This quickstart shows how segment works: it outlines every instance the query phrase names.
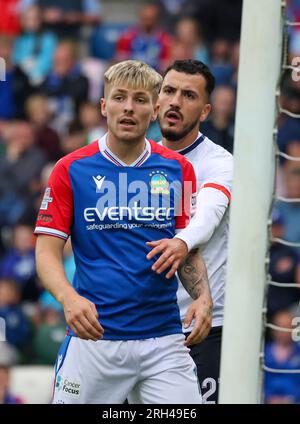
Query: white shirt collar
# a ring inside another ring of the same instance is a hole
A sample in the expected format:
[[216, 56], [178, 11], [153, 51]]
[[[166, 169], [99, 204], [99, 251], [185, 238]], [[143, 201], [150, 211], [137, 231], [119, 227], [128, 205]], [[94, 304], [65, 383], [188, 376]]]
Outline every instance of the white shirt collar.
[[195, 142], [196, 144], [196, 142], [202, 135], [203, 134], [199, 131], [198, 130], [198, 134], [197, 136], [193, 142], [193, 143], [188, 146], [185, 147], [181, 149], [175, 151], [179, 153], [183, 151], [188, 147], [188, 148], [192, 147]]
[[124, 162], [120, 159], [108, 148], [107, 143], [107, 132], [103, 137], [98, 140], [98, 144], [100, 152], [105, 158], [113, 163], [117, 166], [130, 167], [140, 167], [149, 157], [151, 153], [151, 146], [149, 140], [145, 138], [145, 148], [141, 155], [132, 163], [129, 165]]

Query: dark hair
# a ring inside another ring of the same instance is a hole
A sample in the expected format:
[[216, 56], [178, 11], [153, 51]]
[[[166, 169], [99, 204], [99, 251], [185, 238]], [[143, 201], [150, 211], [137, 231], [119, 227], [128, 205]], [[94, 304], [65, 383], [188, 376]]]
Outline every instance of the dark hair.
[[198, 60], [188, 59], [190, 60], [177, 60], [164, 71], [163, 78], [172, 70], [176, 70], [175, 71], [192, 75], [198, 74], [203, 76], [206, 81], [206, 85], [205, 89], [209, 97], [210, 96], [215, 86], [215, 79], [214, 75], [210, 71], [209, 67], [202, 62]]

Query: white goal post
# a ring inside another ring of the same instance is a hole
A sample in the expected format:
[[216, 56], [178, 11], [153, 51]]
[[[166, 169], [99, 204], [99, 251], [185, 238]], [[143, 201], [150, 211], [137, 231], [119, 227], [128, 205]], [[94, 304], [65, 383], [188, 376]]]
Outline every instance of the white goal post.
[[238, 89], [235, 133], [233, 194], [230, 216], [229, 251], [225, 303], [225, 318], [222, 345], [220, 384], [220, 403], [250, 404], [259, 403], [261, 398], [261, 374], [260, 357], [263, 326], [263, 305], [266, 282], [266, 256], [268, 248], [268, 222], [273, 190], [275, 170], [275, 152], [273, 140], [273, 132], [277, 115], [275, 96], [278, 80], [280, 74], [283, 32], [281, 13], [282, 4], [281, 0], [244, 0], [243, 4], [240, 61], [238, 77]]

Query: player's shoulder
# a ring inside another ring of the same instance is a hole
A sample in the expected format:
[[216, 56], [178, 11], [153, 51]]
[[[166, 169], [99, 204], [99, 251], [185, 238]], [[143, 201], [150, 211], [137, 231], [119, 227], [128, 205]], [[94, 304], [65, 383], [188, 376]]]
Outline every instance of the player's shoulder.
[[191, 161], [179, 153], [172, 150], [164, 146], [163, 145], [152, 140], [149, 140], [149, 141], [151, 145], [151, 149], [152, 153], [155, 153], [166, 159], [173, 160], [179, 162], [181, 166], [192, 166]]
[[188, 156], [192, 163], [196, 166], [201, 165], [201, 169], [210, 169], [210, 171], [215, 168], [216, 172], [222, 170], [228, 172], [232, 172], [233, 168], [233, 155], [221, 146], [215, 143], [207, 137], [205, 137], [202, 143], [193, 150]]
[[202, 146], [205, 151], [206, 156], [212, 156], [210, 157], [222, 160], [221, 159], [229, 161], [229, 162], [233, 160], [233, 157], [231, 153], [226, 150], [226, 149], [212, 141], [212, 140], [205, 136], [204, 141]]
[[99, 152], [99, 147], [98, 140], [97, 140], [86, 146], [79, 148], [63, 157], [56, 163], [56, 167], [64, 167], [68, 169], [69, 169], [70, 165], [79, 160], [81, 160], [90, 157]]

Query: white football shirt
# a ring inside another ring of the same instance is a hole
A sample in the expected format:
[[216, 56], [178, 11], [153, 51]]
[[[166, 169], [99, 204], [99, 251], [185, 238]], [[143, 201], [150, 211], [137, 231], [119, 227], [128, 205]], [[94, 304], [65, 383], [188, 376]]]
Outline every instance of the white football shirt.
[[[216, 144], [199, 132], [197, 139], [189, 146], [178, 151], [192, 162], [197, 177], [197, 210], [189, 225], [176, 236], [187, 243], [189, 250], [195, 247], [199, 247], [207, 267], [209, 281], [213, 302], [213, 314], [212, 327], [223, 325], [224, 301], [229, 221], [229, 206], [231, 197], [233, 170], [233, 156], [223, 148]], [[177, 296], [182, 320], [184, 320], [188, 307], [192, 299], [179, 281]], [[184, 329], [185, 333], [192, 330], [192, 326]]]

